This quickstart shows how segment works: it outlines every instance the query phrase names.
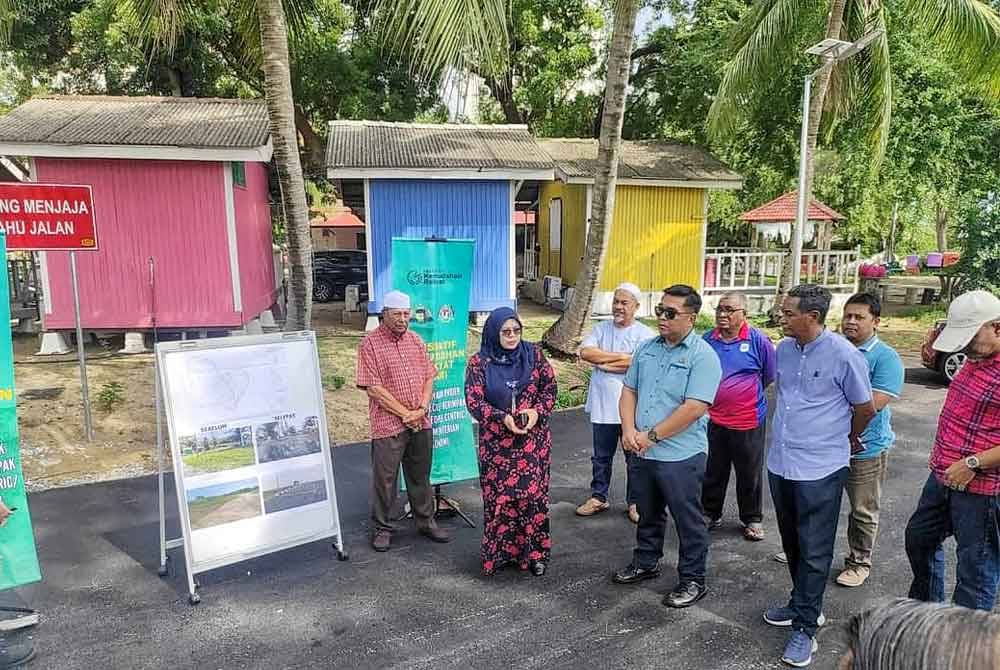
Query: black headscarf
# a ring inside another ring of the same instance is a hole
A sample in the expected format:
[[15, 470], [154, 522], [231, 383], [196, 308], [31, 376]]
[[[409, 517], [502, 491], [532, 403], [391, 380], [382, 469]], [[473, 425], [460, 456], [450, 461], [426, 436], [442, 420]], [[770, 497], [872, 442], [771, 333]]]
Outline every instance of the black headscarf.
[[500, 332], [504, 323], [512, 318], [523, 328], [520, 320], [512, 309], [503, 306], [492, 311], [484, 326], [480, 351], [480, 356], [485, 365], [485, 395], [488, 402], [499, 410], [511, 412], [513, 394], [520, 394], [529, 383], [535, 360], [534, 347], [522, 339], [514, 350], [507, 350], [502, 347], [500, 341]]

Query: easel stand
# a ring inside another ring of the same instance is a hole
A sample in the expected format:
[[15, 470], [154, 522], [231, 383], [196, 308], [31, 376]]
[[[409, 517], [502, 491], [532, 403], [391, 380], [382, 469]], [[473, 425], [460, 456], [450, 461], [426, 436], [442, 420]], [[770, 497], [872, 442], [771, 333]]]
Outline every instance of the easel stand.
[[[185, 546], [185, 537], [182, 530], [182, 536], [170, 539], [166, 537], [165, 453], [165, 444], [163, 427], [164, 411], [166, 405], [160, 372], [160, 356], [156, 355], [154, 359], [155, 389], [156, 432], [158, 473], [158, 489], [160, 556], [158, 575], [163, 578], [170, 574], [171, 558], [167, 552], [171, 549], [183, 548], [189, 596], [188, 600], [191, 605], [199, 604], [201, 600], [195, 575], [239, 561], [298, 546], [310, 541], [332, 540], [332, 546], [339, 561], [349, 561], [349, 556], [345, 549], [336, 502], [336, 493], [331, 484], [330, 501], [334, 521], [333, 532], [311, 538], [294, 540], [273, 545], [265, 550], [251, 552], [235, 559], [225, 559], [212, 563], [194, 564], [189, 546]], [[183, 486], [183, 479], [175, 472], [175, 487]], [[327, 433], [326, 425], [324, 420], [321, 424], [322, 435]], [[324, 441], [323, 448], [329, 457], [329, 446]], [[271, 336], [259, 336], [261, 340]], [[327, 467], [331, 466], [327, 458]], [[182, 504], [178, 499], [178, 505]]]

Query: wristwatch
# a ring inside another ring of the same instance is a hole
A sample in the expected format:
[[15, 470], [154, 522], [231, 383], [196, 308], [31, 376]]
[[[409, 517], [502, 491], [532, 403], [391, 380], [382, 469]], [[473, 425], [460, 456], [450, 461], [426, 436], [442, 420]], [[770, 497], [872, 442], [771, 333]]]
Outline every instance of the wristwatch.
[[971, 470], [978, 472], [980, 469], [980, 462], [977, 456], [971, 455], [964, 459], [965, 465]]
[[651, 428], [646, 434], [649, 441], [655, 444], [659, 442], [660, 440], [657, 435], [655, 428]]

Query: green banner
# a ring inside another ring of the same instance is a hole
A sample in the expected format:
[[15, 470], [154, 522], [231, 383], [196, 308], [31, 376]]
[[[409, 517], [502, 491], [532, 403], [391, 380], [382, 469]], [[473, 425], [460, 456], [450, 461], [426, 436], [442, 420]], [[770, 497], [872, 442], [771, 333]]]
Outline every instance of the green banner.
[[472, 421], [466, 408], [464, 386], [467, 355], [466, 350], [469, 308], [475, 240], [424, 240], [392, 238], [392, 273], [394, 289], [407, 293], [411, 299], [411, 329], [423, 339], [438, 370], [438, 376], [434, 385], [431, 419], [434, 433], [434, 445], [431, 484], [445, 483], [478, 477], [478, 457], [473, 438]]
[[[13, 511], [4, 526], [0, 527], [0, 591], [41, 580], [20, 459], [14, 380], [13, 353], [10, 324], [10, 308], [8, 274], [4, 271], [0, 280], [0, 323], [7, 325], [0, 326], [0, 497], [5, 505]], [[6, 238], [0, 233], [0, 256], [6, 258]]]

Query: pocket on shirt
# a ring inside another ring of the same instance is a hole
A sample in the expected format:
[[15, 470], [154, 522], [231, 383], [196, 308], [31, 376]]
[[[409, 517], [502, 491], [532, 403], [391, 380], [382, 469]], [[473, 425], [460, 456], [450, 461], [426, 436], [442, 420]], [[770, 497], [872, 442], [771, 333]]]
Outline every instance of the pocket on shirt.
[[690, 369], [688, 365], [670, 364], [662, 374], [658, 384], [657, 389], [659, 394], [677, 402], [681, 402], [686, 394], [686, 389], [690, 373]]

